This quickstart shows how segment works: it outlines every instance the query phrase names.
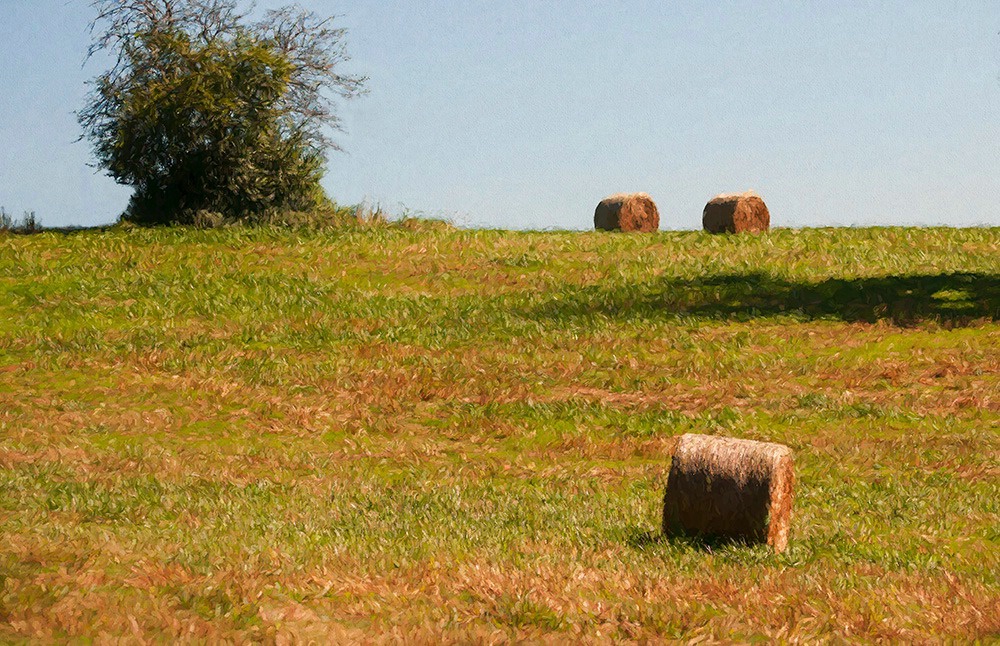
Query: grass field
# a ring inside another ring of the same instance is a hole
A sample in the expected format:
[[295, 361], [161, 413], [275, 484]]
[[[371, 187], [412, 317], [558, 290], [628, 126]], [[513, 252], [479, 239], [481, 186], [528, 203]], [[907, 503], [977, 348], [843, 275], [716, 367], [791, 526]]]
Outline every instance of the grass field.
[[[906, 641], [1000, 639], [1000, 229], [815, 229], [736, 237], [680, 232], [640, 235], [463, 231], [430, 222], [328, 231], [131, 229], [0, 236], [0, 641], [64, 639], [330, 641], [635, 641], [669, 639]], [[790, 550], [778, 557], [759, 547], [662, 538], [659, 529], [660, 506], [674, 438], [687, 431], [782, 442], [794, 448], [799, 479]]]

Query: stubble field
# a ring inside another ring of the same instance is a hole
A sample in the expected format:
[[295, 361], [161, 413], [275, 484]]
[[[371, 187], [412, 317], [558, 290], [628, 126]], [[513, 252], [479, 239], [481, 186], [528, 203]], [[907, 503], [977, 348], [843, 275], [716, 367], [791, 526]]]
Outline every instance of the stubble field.
[[[282, 641], [638, 641], [671, 639], [909, 641], [1000, 638], [1000, 229], [812, 229], [744, 237], [685, 232], [633, 235], [562, 232], [463, 231], [427, 221], [330, 231], [129, 229], [0, 236], [0, 641], [80, 639]], [[658, 526], [673, 441], [685, 431], [781, 442], [795, 449], [798, 482], [790, 549], [778, 557], [759, 547], [663, 538]]]

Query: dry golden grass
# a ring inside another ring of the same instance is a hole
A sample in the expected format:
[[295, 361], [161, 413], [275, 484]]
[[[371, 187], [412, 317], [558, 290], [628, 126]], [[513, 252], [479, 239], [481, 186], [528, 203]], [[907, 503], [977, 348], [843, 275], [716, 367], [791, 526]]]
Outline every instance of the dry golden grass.
[[[574, 643], [666, 641], [987, 641], [1000, 635], [1000, 231], [926, 229], [778, 230], [748, 238], [677, 232], [638, 236], [464, 231], [412, 222], [327, 232], [252, 230], [127, 230], [0, 237], [0, 641], [509, 642]], [[688, 431], [784, 443], [795, 449], [798, 484], [789, 551], [663, 537], [659, 529], [662, 495], [675, 438]]]

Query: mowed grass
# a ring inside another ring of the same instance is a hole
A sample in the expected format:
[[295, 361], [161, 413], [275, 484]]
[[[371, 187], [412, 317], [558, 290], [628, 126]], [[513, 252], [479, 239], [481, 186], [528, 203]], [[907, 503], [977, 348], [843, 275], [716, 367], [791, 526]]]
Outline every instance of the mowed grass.
[[[459, 231], [442, 224], [413, 222], [319, 233], [270, 229], [127, 229], [0, 236], [0, 639], [207, 641], [635, 641], [671, 639], [905, 641], [1000, 638], [1000, 229], [815, 229], [739, 237], [683, 232], [636, 235], [560, 232]], [[778, 557], [759, 547], [663, 538], [659, 529], [660, 505], [674, 439], [686, 431], [781, 442], [795, 449], [798, 481], [790, 550]]]

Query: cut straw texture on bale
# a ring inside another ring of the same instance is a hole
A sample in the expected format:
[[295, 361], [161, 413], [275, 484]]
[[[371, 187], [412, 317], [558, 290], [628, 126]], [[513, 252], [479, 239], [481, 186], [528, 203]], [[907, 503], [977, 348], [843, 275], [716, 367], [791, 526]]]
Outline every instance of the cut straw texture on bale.
[[596, 208], [594, 217], [595, 229], [611, 231], [616, 230], [642, 232], [652, 232], [659, 229], [659, 214], [656, 205], [650, 196], [644, 193], [623, 194], [611, 195], [602, 200]]
[[725, 194], [717, 196], [708, 202], [703, 212], [703, 228], [710, 233], [726, 233], [759, 232], [768, 231], [770, 224], [770, 215], [767, 207], [762, 199], [751, 191], [743, 194]]
[[788, 447], [778, 444], [692, 434], [686, 434], [679, 438], [673, 458], [664, 499], [663, 530], [665, 534], [741, 540], [752, 543], [768, 543], [776, 553], [787, 548], [793, 499], [794, 475], [792, 452]]

